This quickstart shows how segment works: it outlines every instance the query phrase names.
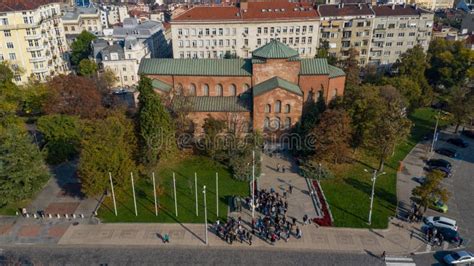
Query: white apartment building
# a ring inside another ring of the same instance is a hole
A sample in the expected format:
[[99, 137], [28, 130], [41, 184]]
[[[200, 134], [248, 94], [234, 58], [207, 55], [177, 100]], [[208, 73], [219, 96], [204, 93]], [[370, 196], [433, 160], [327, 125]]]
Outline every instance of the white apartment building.
[[99, 6], [99, 8], [101, 15], [101, 19], [102, 25], [106, 28], [107, 28], [112, 25], [115, 25], [119, 23], [123, 23], [124, 19], [129, 17], [128, 13], [128, 9], [126, 5], [120, 5], [104, 4]]
[[254, 50], [275, 39], [288, 45], [299, 52], [301, 57], [314, 57], [318, 46], [318, 39], [319, 18], [316, 11], [309, 3], [292, 3], [285, 1], [278, 1], [274, 2], [241, 2], [239, 7], [233, 6], [196, 6], [176, 16], [171, 22], [171, 29], [173, 52], [173, 58], [224, 58], [227, 54], [243, 58], [249, 58]]
[[62, 22], [60, 18], [60, 4], [50, 0], [39, 0], [35, 1], [21, 0], [11, 1], [0, 2], [0, 61], [8, 61], [15, 72], [14, 79], [17, 84], [23, 84], [27, 82], [29, 78], [35, 78], [36, 80], [43, 81], [52, 76], [62, 73], [67, 73], [69, 69], [66, 56], [67, 47]]
[[98, 63], [101, 69], [110, 69], [116, 74], [118, 81], [114, 86], [127, 87], [131, 87], [136, 85], [139, 79], [138, 70], [141, 59], [146, 58], [150, 58], [151, 54], [146, 44], [138, 40], [134, 37], [128, 37], [123, 41], [121, 41], [110, 43], [102, 39], [96, 40], [92, 42], [94, 60]]
[[103, 25], [101, 19], [101, 14], [98, 8], [92, 7], [75, 7], [68, 10], [63, 15], [62, 19], [64, 26], [65, 33], [69, 35], [75, 35], [79, 34], [84, 30], [88, 31], [97, 35], [101, 34], [103, 29]]

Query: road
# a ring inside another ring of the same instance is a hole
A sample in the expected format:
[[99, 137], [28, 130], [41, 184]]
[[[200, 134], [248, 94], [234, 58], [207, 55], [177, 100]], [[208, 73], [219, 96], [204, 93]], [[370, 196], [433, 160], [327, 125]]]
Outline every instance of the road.
[[379, 258], [366, 254], [349, 254], [307, 251], [300, 252], [290, 251], [248, 250], [226, 248], [222, 249], [196, 248], [179, 248], [163, 247], [159, 248], [141, 247], [96, 247], [90, 246], [86, 247], [42, 246], [6, 246], [0, 248], [0, 265], [9, 265], [16, 264], [27, 265], [31, 264], [36, 265], [160, 265], [164, 264], [169, 265], [244, 265], [364, 265], [385, 265]]

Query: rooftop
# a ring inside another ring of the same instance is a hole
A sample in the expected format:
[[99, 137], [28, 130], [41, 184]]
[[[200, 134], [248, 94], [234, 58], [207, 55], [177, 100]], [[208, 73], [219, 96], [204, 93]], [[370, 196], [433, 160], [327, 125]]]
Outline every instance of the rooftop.
[[256, 20], [293, 19], [315, 19], [318, 15], [315, 9], [308, 3], [292, 3], [284, 1], [278, 1], [274, 2], [249, 2], [248, 7], [244, 9], [234, 6], [199, 6], [193, 7], [174, 18], [173, 21], [179, 22], [194, 21], [218, 21], [225, 20], [248, 21]]
[[197, 112], [247, 112], [251, 111], [251, 99], [250, 95], [246, 94], [242, 94], [241, 96], [227, 96], [223, 97], [203, 96], [179, 96], [174, 98], [172, 104], [174, 109], [182, 108], [186, 108], [190, 111]]
[[430, 13], [429, 11], [416, 7], [412, 5], [381, 5], [379, 6], [373, 6], [373, 9], [376, 16], [415, 16], [419, 15], [423, 13]]
[[372, 10], [368, 4], [341, 4], [337, 5], [319, 5], [318, 7], [318, 11], [321, 17], [332, 17], [351, 16], [355, 16], [374, 15], [374, 14]]
[[60, 2], [60, 0], [1, 0], [0, 3], [0, 12], [10, 12], [14, 11], [31, 10], [37, 9], [39, 7], [43, 5]]
[[150, 59], [142, 59], [139, 69], [139, 74], [171, 75], [194, 76], [252, 76], [252, 69], [251, 60], [247, 59], [178, 59], [156, 58], [152, 58]]
[[76, 7], [72, 10], [68, 10], [63, 16], [62, 19], [65, 20], [76, 20], [78, 19], [80, 15], [84, 14], [89, 15], [98, 14], [98, 9], [93, 7]]
[[123, 23], [123, 27], [118, 26], [113, 28], [113, 35], [123, 36], [134, 35], [140, 35], [145, 36], [152, 35], [161, 30], [163, 30], [163, 26], [161, 22], [155, 21], [147, 21], [140, 23], [137, 22], [135, 18], [126, 18]]
[[301, 90], [298, 85], [288, 81], [279, 77], [273, 77], [254, 86], [252, 92], [253, 90], [253, 95], [254, 97], [260, 95], [264, 93], [272, 90], [276, 88], [280, 88], [296, 94], [299, 95], [303, 95], [302, 91]]
[[267, 44], [257, 49], [252, 52], [252, 56], [254, 57], [270, 59], [276, 59], [289, 58], [298, 57], [298, 54], [299, 55], [297, 51], [282, 43], [274, 39]]

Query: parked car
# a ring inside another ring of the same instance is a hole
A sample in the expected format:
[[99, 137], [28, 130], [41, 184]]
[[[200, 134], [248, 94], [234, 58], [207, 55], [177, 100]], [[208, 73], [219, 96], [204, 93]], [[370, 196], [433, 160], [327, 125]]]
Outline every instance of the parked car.
[[457, 231], [458, 227], [457, 226], [457, 222], [454, 220], [446, 217], [438, 216], [427, 216], [429, 217], [425, 217], [423, 220], [424, 223], [429, 226], [433, 226], [439, 228], [447, 228], [452, 230]]
[[446, 213], [448, 210], [448, 206], [442, 201], [438, 199], [434, 198], [431, 201], [429, 206], [430, 208], [439, 212]]
[[456, 146], [464, 148], [468, 147], [470, 145], [467, 142], [460, 138], [450, 138], [446, 141], [449, 143]]
[[470, 138], [474, 138], [474, 130], [465, 130], [461, 132], [463, 133], [462, 134], [467, 137]]
[[426, 164], [431, 167], [437, 166], [444, 167], [451, 170], [452, 166], [452, 164], [446, 160], [442, 159], [432, 159], [428, 161], [427, 162]]
[[438, 148], [440, 149], [436, 149], [435, 152], [439, 154], [447, 156], [451, 158], [455, 158], [459, 156], [458, 155], [456, 151], [452, 149], [446, 148]]
[[439, 171], [443, 174], [445, 178], [451, 177], [452, 175], [452, 173], [450, 169], [444, 167], [438, 166], [434, 166], [432, 167], [428, 167], [426, 170], [429, 172], [435, 171], [435, 170]]
[[447, 255], [444, 257], [444, 261], [448, 264], [454, 265], [457, 264], [467, 264], [474, 263], [474, 254], [470, 252], [466, 251], [457, 251]]
[[461, 239], [459, 233], [456, 231], [452, 229], [448, 228], [438, 228], [438, 233], [440, 233], [443, 237], [444, 241], [446, 241], [450, 243], [459, 243], [460, 239]]

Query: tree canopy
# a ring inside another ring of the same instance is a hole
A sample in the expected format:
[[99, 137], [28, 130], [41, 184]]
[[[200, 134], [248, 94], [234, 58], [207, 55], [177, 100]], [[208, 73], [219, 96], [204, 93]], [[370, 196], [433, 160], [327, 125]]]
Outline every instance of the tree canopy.
[[449, 198], [450, 194], [447, 189], [442, 187], [441, 183], [444, 177], [443, 173], [437, 170], [434, 170], [427, 175], [424, 183], [414, 188], [412, 192], [415, 197], [418, 197], [420, 206], [424, 207], [425, 212], [429, 205], [430, 201], [437, 199], [441, 200], [446, 203]]
[[81, 61], [82, 60], [88, 58], [91, 53], [92, 49], [91, 46], [91, 42], [96, 39], [95, 35], [85, 30], [83, 30], [76, 38], [74, 42], [71, 45], [71, 62], [72, 64], [78, 66]]
[[79, 64], [78, 68], [78, 72], [81, 76], [85, 76], [89, 77], [93, 76], [97, 74], [98, 66], [95, 62], [89, 59], [82, 59]]

